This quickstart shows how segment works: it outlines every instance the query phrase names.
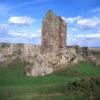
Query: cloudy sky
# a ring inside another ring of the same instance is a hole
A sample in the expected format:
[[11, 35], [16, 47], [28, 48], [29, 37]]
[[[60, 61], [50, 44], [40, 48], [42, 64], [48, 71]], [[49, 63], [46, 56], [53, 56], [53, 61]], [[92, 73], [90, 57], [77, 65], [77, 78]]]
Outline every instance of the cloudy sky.
[[0, 0], [0, 42], [21, 43], [25, 43], [40, 44], [41, 42], [41, 24], [43, 17], [48, 10], [50, 9], [57, 15], [62, 16], [62, 18], [66, 20], [67, 24], [67, 35], [68, 39], [66, 40], [68, 45], [74, 45], [76, 44], [82, 46], [96, 47], [100, 47], [100, 0]]

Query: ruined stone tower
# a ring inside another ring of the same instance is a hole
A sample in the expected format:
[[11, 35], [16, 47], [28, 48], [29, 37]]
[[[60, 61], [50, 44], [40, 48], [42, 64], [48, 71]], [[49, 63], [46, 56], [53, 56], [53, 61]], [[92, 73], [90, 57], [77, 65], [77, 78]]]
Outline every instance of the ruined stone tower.
[[65, 49], [66, 47], [66, 24], [65, 20], [64, 20], [60, 17], [59, 16], [55, 16], [51, 10], [49, 10], [45, 16], [42, 23], [42, 43], [41, 45], [44, 52], [56, 52], [61, 49]]

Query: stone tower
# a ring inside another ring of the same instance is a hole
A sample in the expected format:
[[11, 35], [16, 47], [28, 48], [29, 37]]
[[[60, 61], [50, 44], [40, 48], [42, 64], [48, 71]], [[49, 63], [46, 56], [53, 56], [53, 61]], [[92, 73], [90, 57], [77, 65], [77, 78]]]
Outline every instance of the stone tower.
[[62, 49], [65, 49], [66, 47], [66, 24], [65, 20], [64, 20], [60, 17], [59, 16], [55, 16], [51, 10], [49, 10], [45, 16], [42, 23], [42, 44], [41, 44], [43, 52], [56, 52]]

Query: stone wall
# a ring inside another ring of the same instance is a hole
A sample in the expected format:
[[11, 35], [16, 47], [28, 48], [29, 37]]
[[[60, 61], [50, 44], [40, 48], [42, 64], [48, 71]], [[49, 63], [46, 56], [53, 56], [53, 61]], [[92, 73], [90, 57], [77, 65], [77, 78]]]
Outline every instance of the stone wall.
[[38, 45], [30, 45], [24, 44], [21, 48], [21, 53], [20, 58], [24, 61], [33, 62], [33, 59], [36, 53], [40, 53], [40, 46]]
[[0, 62], [7, 62], [9, 60], [16, 59], [17, 58], [23, 60], [21, 61], [25, 61], [28, 62], [26, 61], [33, 62], [33, 59], [36, 52], [38, 52], [39, 54], [40, 50], [40, 46], [31, 45], [23, 44], [0, 44]]
[[62, 18], [57, 16], [53, 14], [53, 12], [49, 10], [45, 16], [42, 23], [42, 45], [41, 43], [42, 47], [44, 53], [49, 52], [56, 52], [60, 49], [66, 48], [66, 23]]
[[0, 44], [0, 59], [0, 63], [5, 63], [5, 64], [9, 63], [15, 59], [19, 59], [24, 62], [27, 62], [31, 63], [32, 66], [30, 66], [26, 67], [26, 75], [31, 76], [37, 76], [42, 75], [49, 74], [56, 70], [60, 68], [64, 65], [66, 64], [66, 65], [70, 63], [77, 63], [78, 61], [78, 57], [74, 48], [68, 48], [65, 50], [60, 51], [62, 52], [58, 52], [54, 53], [56, 52], [41, 53], [41, 46], [30, 45], [24, 44], [22, 45], [18, 44], [9, 44], [9, 46], [1, 46], [3, 44]]
[[0, 62], [7, 62], [11, 60], [12, 58], [13, 60], [15, 56], [15, 59], [19, 54], [20, 51], [19, 46], [20, 45], [14, 44], [6, 44], [2, 43], [4, 44], [0, 44]]

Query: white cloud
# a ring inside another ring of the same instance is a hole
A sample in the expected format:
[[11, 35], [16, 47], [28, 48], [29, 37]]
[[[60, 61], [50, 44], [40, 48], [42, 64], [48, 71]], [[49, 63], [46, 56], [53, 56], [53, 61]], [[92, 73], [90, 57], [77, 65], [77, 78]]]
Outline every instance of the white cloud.
[[68, 37], [68, 45], [77, 45], [82, 46], [95, 47], [100, 47], [100, 32], [96, 32], [98, 33], [94, 33], [88, 34], [90, 33], [86, 34], [69, 34]]
[[61, 16], [61, 18], [67, 22], [67, 19], [65, 17]]
[[[78, 25], [88, 27], [93, 27], [100, 26], [100, 18], [95, 16], [94, 17], [84, 18], [80, 16], [75, 16], [77, 17], [68, 17], [70, 18], [61, 17], [65, 20], [67, 20], [65, 21], [71, 24], [75, 23], [73, 24]], [[98, 8], [98, 10], [99, 10], [99, 9]]]
[[39, 34], [33, 34], [32, 37], [35, 38], [40, 38], [42, 36]]
[[78, 29], [76, 28], [71, 28], [70, 31], [72, 33], [78, 32]]
[[13, 37], [17, 37], [21, 38], [19, 37], [24, 38], [28, 36], [28, 34], [25, 34], [25, 33], [21, 31], [19, 32], [13, 31], [9, 31], [8, 34]]
[[38, 32], [37, 30], [37, 33], [30, 30], [22, 30], [18, 31], [14, 30], [10, 30], [7, 34], [8, 34], [12, 37], [19, 38], [24, 38], [28, 39], [35, 38], [40, 38], [41, 36]]
[[38, 29], [38, 31], [37, 29], [35, 33], [41, 34], [41, 29]]
[[8, 21], [8, 23], [16, 25], [29, 25], [33, 23], [31, 22], [36, 22], [36, 20], [31, 18], [32, 17], [22, 16], [12, 16], [14, 17], [10, 17]]
[[83, 34], [79, 35], [76, 35], [77, 38], [88, 39], [100, 39], [100, 33], [93, 33], [95, 34], [91, 34], [81, 35]]
[[83, 26], [93, 27], [100, 26], [100, 22], [99, 18], [95, 17], [91, 18], [85, 18], [87, 19], [84, 18], [77, 20], [77, 24]]
[[82, 18], [81, 16], [77, 16], [75, 17], [64, 18], [66, 19], [66, 22], [73, 23]]

